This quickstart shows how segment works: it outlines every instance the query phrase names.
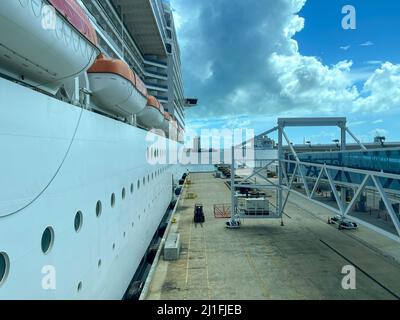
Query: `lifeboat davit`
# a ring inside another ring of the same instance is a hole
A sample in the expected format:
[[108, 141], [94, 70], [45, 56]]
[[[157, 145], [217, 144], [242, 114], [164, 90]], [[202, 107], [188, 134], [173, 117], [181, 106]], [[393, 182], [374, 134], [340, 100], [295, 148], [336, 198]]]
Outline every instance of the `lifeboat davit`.
[[169, 138], [176, 141], [178, 140], [178, 125], [176, 120], [171, 116], [170, 124], [169, 128]]
[[179, 125], [178, 127], [178, 137], [177, 141], [183, 143], [184, 141], [185, 136], [185, 132]]
[[0, 68], [1, 72], [13, 78], [27, 83], [50, 93], [55, 94], [66, 80], [74, 78], [86, 71], [92, 65], [100, 51], [97, 47], [97, 37], [94, 29], [82, 8], [73, 0], [18, 0], [6, 1], [2, 0], [0, 4], [0, 28], [1, 32], [0, 43]]
[[165, 111], [163, 115], [164, 117], [161, 127], [161, 128], [164, 132], [168, 134], [169, 132], [169, 128], [171, 119], [172, 119], [170, 114], [169, 113]]
[[88, 70], [88, 74], [91, 90], [93, 93], [92, 100], [98, 107], [106, 110], [116, 115], [127, 117], [139, 113], [146, 107], [147, 95], [146, 87], [139, 77], [131, 69], [128, 64], [121, 60], [106, 58], [102, 53], [98, 58], [93, 66]]
[[154, 97], [150, 95], [149, 95], [147, 99], [147, 103], [146, 106], [143, 111], [142, 111], [137, 115], [139, 122], [145, 126], [150, 129], [156, 128], [157, 129], [161, 129], [163, 125], [164, 115], [164, 111], [163, 107], [158, 100]]

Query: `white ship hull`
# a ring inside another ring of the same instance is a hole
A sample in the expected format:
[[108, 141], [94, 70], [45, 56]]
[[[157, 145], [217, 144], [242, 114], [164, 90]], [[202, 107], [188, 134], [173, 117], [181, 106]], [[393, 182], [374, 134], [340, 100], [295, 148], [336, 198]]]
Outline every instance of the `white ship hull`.
[[[9, 261], [8, 275], [0, 285], [0, 299], [121, 299], [131, 280], [171, 200], [172, 186], [171, 172], [175, 168], [165, 165], [150, 165], [146, 160], [146, 135], [151, 133], [83, 109], [62, 102], [6, 80], [0, 78], [0, 143], [1, 149], [0, 168], [0, 252], [7, 254]], [[56, 289], [44, 289], [42, 283], [45, 276], [42, 272], [44, 266], [52, 266], [56, 272]], [[54, 229], [54, 242], [49, 252], [44, 254], [41, 247], [42, 235], [48, 225]], [[78, 211], [82, 211], [83, 223], [79, 233], [74, 230], [74, 218]], [[99, 200], [102, 205], [101, 216], [96, 217], [96, 204]], [[115, 206], [111, 207], [111, 196], [115, 193]], [[125, 199], [121, 198], [124, 187]], [[136, 183], [140, 179], [140, 190]], [[131, 194], [131, 183], [134, 187]]]

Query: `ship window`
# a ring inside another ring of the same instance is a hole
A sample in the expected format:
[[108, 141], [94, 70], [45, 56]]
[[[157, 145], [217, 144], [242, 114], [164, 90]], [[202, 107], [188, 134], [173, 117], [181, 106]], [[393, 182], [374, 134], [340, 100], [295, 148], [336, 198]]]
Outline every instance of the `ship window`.
[[124, 232], [123, 235], [124, 239], [126, 236], [126, 232]]
[[47, 227], [44, 231], [42, 235], [41, 243], [41, 247], [42, 251], [44, 254], [48, 254], [50, 251], [53, 245], [54, 241], [54, 231], [52, 227]]
[[111, 207], [114, 208], [115, 206], [115, 195], [116, 194], [112, 193], [111, 198]]
[[114, 242], [112, 248], [114, 251], [116, 246]]
[[145, 176], [143, 179], [143, 186], [144, 186], [146, 181]]
[[134, 191], [134, 186], [132, 182], [131, 184], [130, 187], [130, 191], [132, 195]]
[[126, 195], [126, 191], [124, 187], [122, 190], [122, 199], [125, 199]]
[[131, 225], [132, 229], [134, 226], [134, 222], [132, 222]]
[[98, 261], [98, 268], [100, 268], [102, 263], [102, 261], [100, 258]]
[[96, 206], [96, 216], [99, 217], [100, 217], [100, 216], [102, 212], [102, 206], [101, 201], [97, 201]]
[[140, 187], [140, 180], [138, 180], [137, 183], [137, 188], [139, 191]]
[[8, 276], [9, 270], [9, 265], [10, 265], [8, 256], [6, 253], [2, 252], [0, 254], [0, 287], [6, 280]]
[[74, 222], [74, 226], [75, 230], [77, 233], [81, 230], [83, 221], [83, 216], [81, 211], [78, 211], [75, 216]]
[[83, 286], [82, 282], [79, 282], [78, 285], [77, 290], [79, 293], [82, 289], [82, 285]]
[[150, 179], [150, 175], [147, 176], [147, 180], [149, 183]]

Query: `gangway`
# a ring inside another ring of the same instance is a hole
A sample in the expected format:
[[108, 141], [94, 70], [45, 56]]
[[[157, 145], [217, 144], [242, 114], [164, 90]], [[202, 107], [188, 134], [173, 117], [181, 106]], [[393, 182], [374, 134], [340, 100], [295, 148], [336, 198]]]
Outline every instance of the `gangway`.
[[[283, 224], [282, 215], [290, 194], [292, 193], [330, 210], [336, 215], [353, 220], [395, 240], [400, 241], [400, 148], [387, 148], [367, 149], [347, 126], [347, 121], [345, 117], [327, 117], [323, 118], [279, 118], [277, 126], [263, 133], [265, 135], [278, 132], [277, 159], [270, 159], [262, 168], [255, 168], [253, 172], [238, 183], [231, 176], [231, 200], [233, 211], [230, 222], [234, 223], [243, 216], [237, 205], [237, 190], [241, 188], [262, 189], [274, 189], [276, 196], [276, 206], [266, 218], [280, 218]], [[340, 142], [337, 151], [313, 152], [297, 152], [285, 130], [288, 127], [307, 127], [310, 126], [323, 126], [338, 127], [340, 131]], [[369, 190], [373, 192], [380, 197], [379, 208], [386, 210], [395, 228], [395, 233], [389, 232], [381, 227], [350, 214], [354, 208], [364, 208]], [[270, 179], [261, 173], [271, 164], [277, 164], [277, 179]], [[335, 205], [329, 205], [318, 195], [322, 188], [328, 190]], [[359, 150], [346, 151], [346, 145], [347, 134], [359, 145]], [[232, 158], [231, 171], [235, 172], [234, 148], [232, 148]], [[261, 177], [263, 182], [254, 183], [251, 179], [256, 176]]]

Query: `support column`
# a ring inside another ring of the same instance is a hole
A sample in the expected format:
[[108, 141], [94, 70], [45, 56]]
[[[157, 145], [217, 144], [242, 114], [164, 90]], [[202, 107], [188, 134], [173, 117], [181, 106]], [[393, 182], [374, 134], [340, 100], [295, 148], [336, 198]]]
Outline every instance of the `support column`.
[[278, 133], [278, 179], [277, 200], [277, 204], [278, 216], [281, 217], [281, 223], [283, 226], [282, 211], [282, 194], [283, 174], [283, 165], [282, 161], [284, 156], [283, 151], [283, 128], [281, 124], [279, 124]]
[[80, 104], [80, 82], [79, 77], [76, 77], [74, 81], [74, 93], [73, 104], [77, 106], [81, 105]]
[[231, 216], [230, 220], [231, 222], [231, 226], [235, 225], [236, 219], [236, 215], [235, 196], [235, 185], [234, 187], [235, 181], [235, 167], [234, 150], [234, 146], [232, 146], [231, 149], [231, 177], [230, 181], [231, 191]]
[[[347, 150], [346, 149], [346, 124], [341, 123], [343, 124], [340, 125], [341, 135], [341, 151]], [[340, 193], [342, 206], [341, 207], [344, 211], [346, 207], [346, 189], [345, 187], [341, 187]], [[344, 179], [344, 173], [342, 170], [340, 175], [341, 179]], [[344, 215], [344, 212], [341, 212], [341, 215]]]

